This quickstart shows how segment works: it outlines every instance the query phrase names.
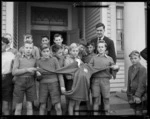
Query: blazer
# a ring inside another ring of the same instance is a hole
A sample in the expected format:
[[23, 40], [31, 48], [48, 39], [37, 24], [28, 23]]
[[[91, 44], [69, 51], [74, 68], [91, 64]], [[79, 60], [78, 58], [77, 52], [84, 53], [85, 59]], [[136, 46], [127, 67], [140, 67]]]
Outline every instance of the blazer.
[[134, 96], [134, 95], [138, 97], [142, 98], [142, 97], [146, 92], [146, 80], [147, 82], [146, 68], [142, 65], [140, 64], [142, 63], [138, 63], [137, 65], [136, 63], [136, 67], [134, 70], [133, 67], [134, 69], [133, 65], [129, 67], [128, 74], [128, 82], [127, 91], [128, 99], [130, 96]]
[[[104, 36], [103, 40], [105, 41], [107, 45], [107, 49], [108, 53], [107, 55], [111, 57], [112, 57], [112, 58], [116, 64], [116, 56], [114, 44], [113, 40], [109, 39], [108, 37]], [[95, 51], [93, 52], [97, 53], [97, 42], [98, 38], [95, 38], [90, 41], [93, 42], [95, 45]]]

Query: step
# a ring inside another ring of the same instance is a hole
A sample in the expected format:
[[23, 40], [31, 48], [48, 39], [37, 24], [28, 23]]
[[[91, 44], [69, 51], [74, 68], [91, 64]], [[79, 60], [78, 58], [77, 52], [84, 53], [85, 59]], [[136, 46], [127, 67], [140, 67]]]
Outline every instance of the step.
[[110, 92], [121, 92], [121, 90], [125, 87], [110, 87]]
[[109, 115], [135, 115], [135, 113], [133, 109], [125, 109], [121, 110], [115, 110], [115, 112]]
[[119, 87], [117, 88], [121, 87], [124, 87], [125, 85], [124, 81], [123, 83], [113, 83], [115, 84], [111, 83], [110, 82], [110, 86], [111, 88], [116, 87], [114, 88]]
[[119, 70], [117, 73], [117, 75], [124, 75], [125, 74], [124, 70]]
[[125, 82], [124, 78], [117, 78], [116, 79], [112, 79], [111, 78], [110, 83], [124, 83]]

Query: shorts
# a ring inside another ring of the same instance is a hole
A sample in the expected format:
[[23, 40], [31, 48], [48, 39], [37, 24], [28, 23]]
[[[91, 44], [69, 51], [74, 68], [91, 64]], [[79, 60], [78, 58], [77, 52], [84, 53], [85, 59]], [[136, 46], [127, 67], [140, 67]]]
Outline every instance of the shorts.
[[110, 96], [110, 83], [109, 78], [93, 78], [92, 81], [92, 87], [91, 85], [92, 91], [92, 97], [97, 97], [102, 96], [99, 94], [102, 94], [103, 98], [109, 98]]
[[17, 103], [22, 103], [24, 99], [24, 94], [26, 94], [26, 101], [30, 101], [31, 102], [37, 99], [36, 91], [36, 87], [34, 79], [34, 77], [30, 76], [20, 76], [16, 77], [16, 80], [14, 86], [14, 94], [13, 92], [14, 99], [16, 102]]
[[48, 94], [50, 94], [50, 98], [53, 105], [55, 105], [57, 103], [61, 102], [61, 100], [60, 87], [58, 82], [54, 82], [52, 83], [40, 83], [39, 90], [39, 99], [40, 103], [46, 103], [47, 102]]
[[13, 77], [11, 73], [4, 75], [2, 75], [2, 94], [1, 92], [2, 96], [2, 101], [5, 101], [10, 102], [12, 100], [13, 94], [13, 86], [12, 79]]

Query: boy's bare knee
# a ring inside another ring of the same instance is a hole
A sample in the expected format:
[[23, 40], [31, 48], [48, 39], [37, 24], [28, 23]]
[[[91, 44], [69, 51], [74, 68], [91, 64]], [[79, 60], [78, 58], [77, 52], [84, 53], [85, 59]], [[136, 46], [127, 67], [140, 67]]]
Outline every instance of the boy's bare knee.
[[56, 103], [55, 105], [55, 109], [59, 111], [61, 110], [61, 106], [60, 103]]
[[3, 111], [9, 110], [9, 104], [8, 106], [9, 103], [5, 101], [3, 101]]
[[40, 106], [40, 110], [45, 110], [46, 108], [46, 104], [45, 103], [41, 103]]
[[16, 104], [15, 115], [21, 115], [22, 107], [22, 103], [18, 103], [20, 104]]

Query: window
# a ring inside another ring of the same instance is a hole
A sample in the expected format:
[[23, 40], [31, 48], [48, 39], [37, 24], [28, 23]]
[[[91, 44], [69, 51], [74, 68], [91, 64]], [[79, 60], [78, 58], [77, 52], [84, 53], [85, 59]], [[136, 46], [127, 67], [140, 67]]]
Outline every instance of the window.
[[36, 7], [31, 7], [31, 24], [34, 25], [52, 25], [57, 26], [55, 25], [62, 26], [67, 26], [68, 24], [68, 10], [66, 9], [56, 8], [52, 8]]
[[117, 6], [116, 9], [116, 31], [117, 45], [117, 51], [123, 51], [124, 49], [124, 43], [123, 40], [124, 39], [123, 35], [124, 37], [123, 32], [124, 32], [123, 25], [123, 7], [119, 6]]

